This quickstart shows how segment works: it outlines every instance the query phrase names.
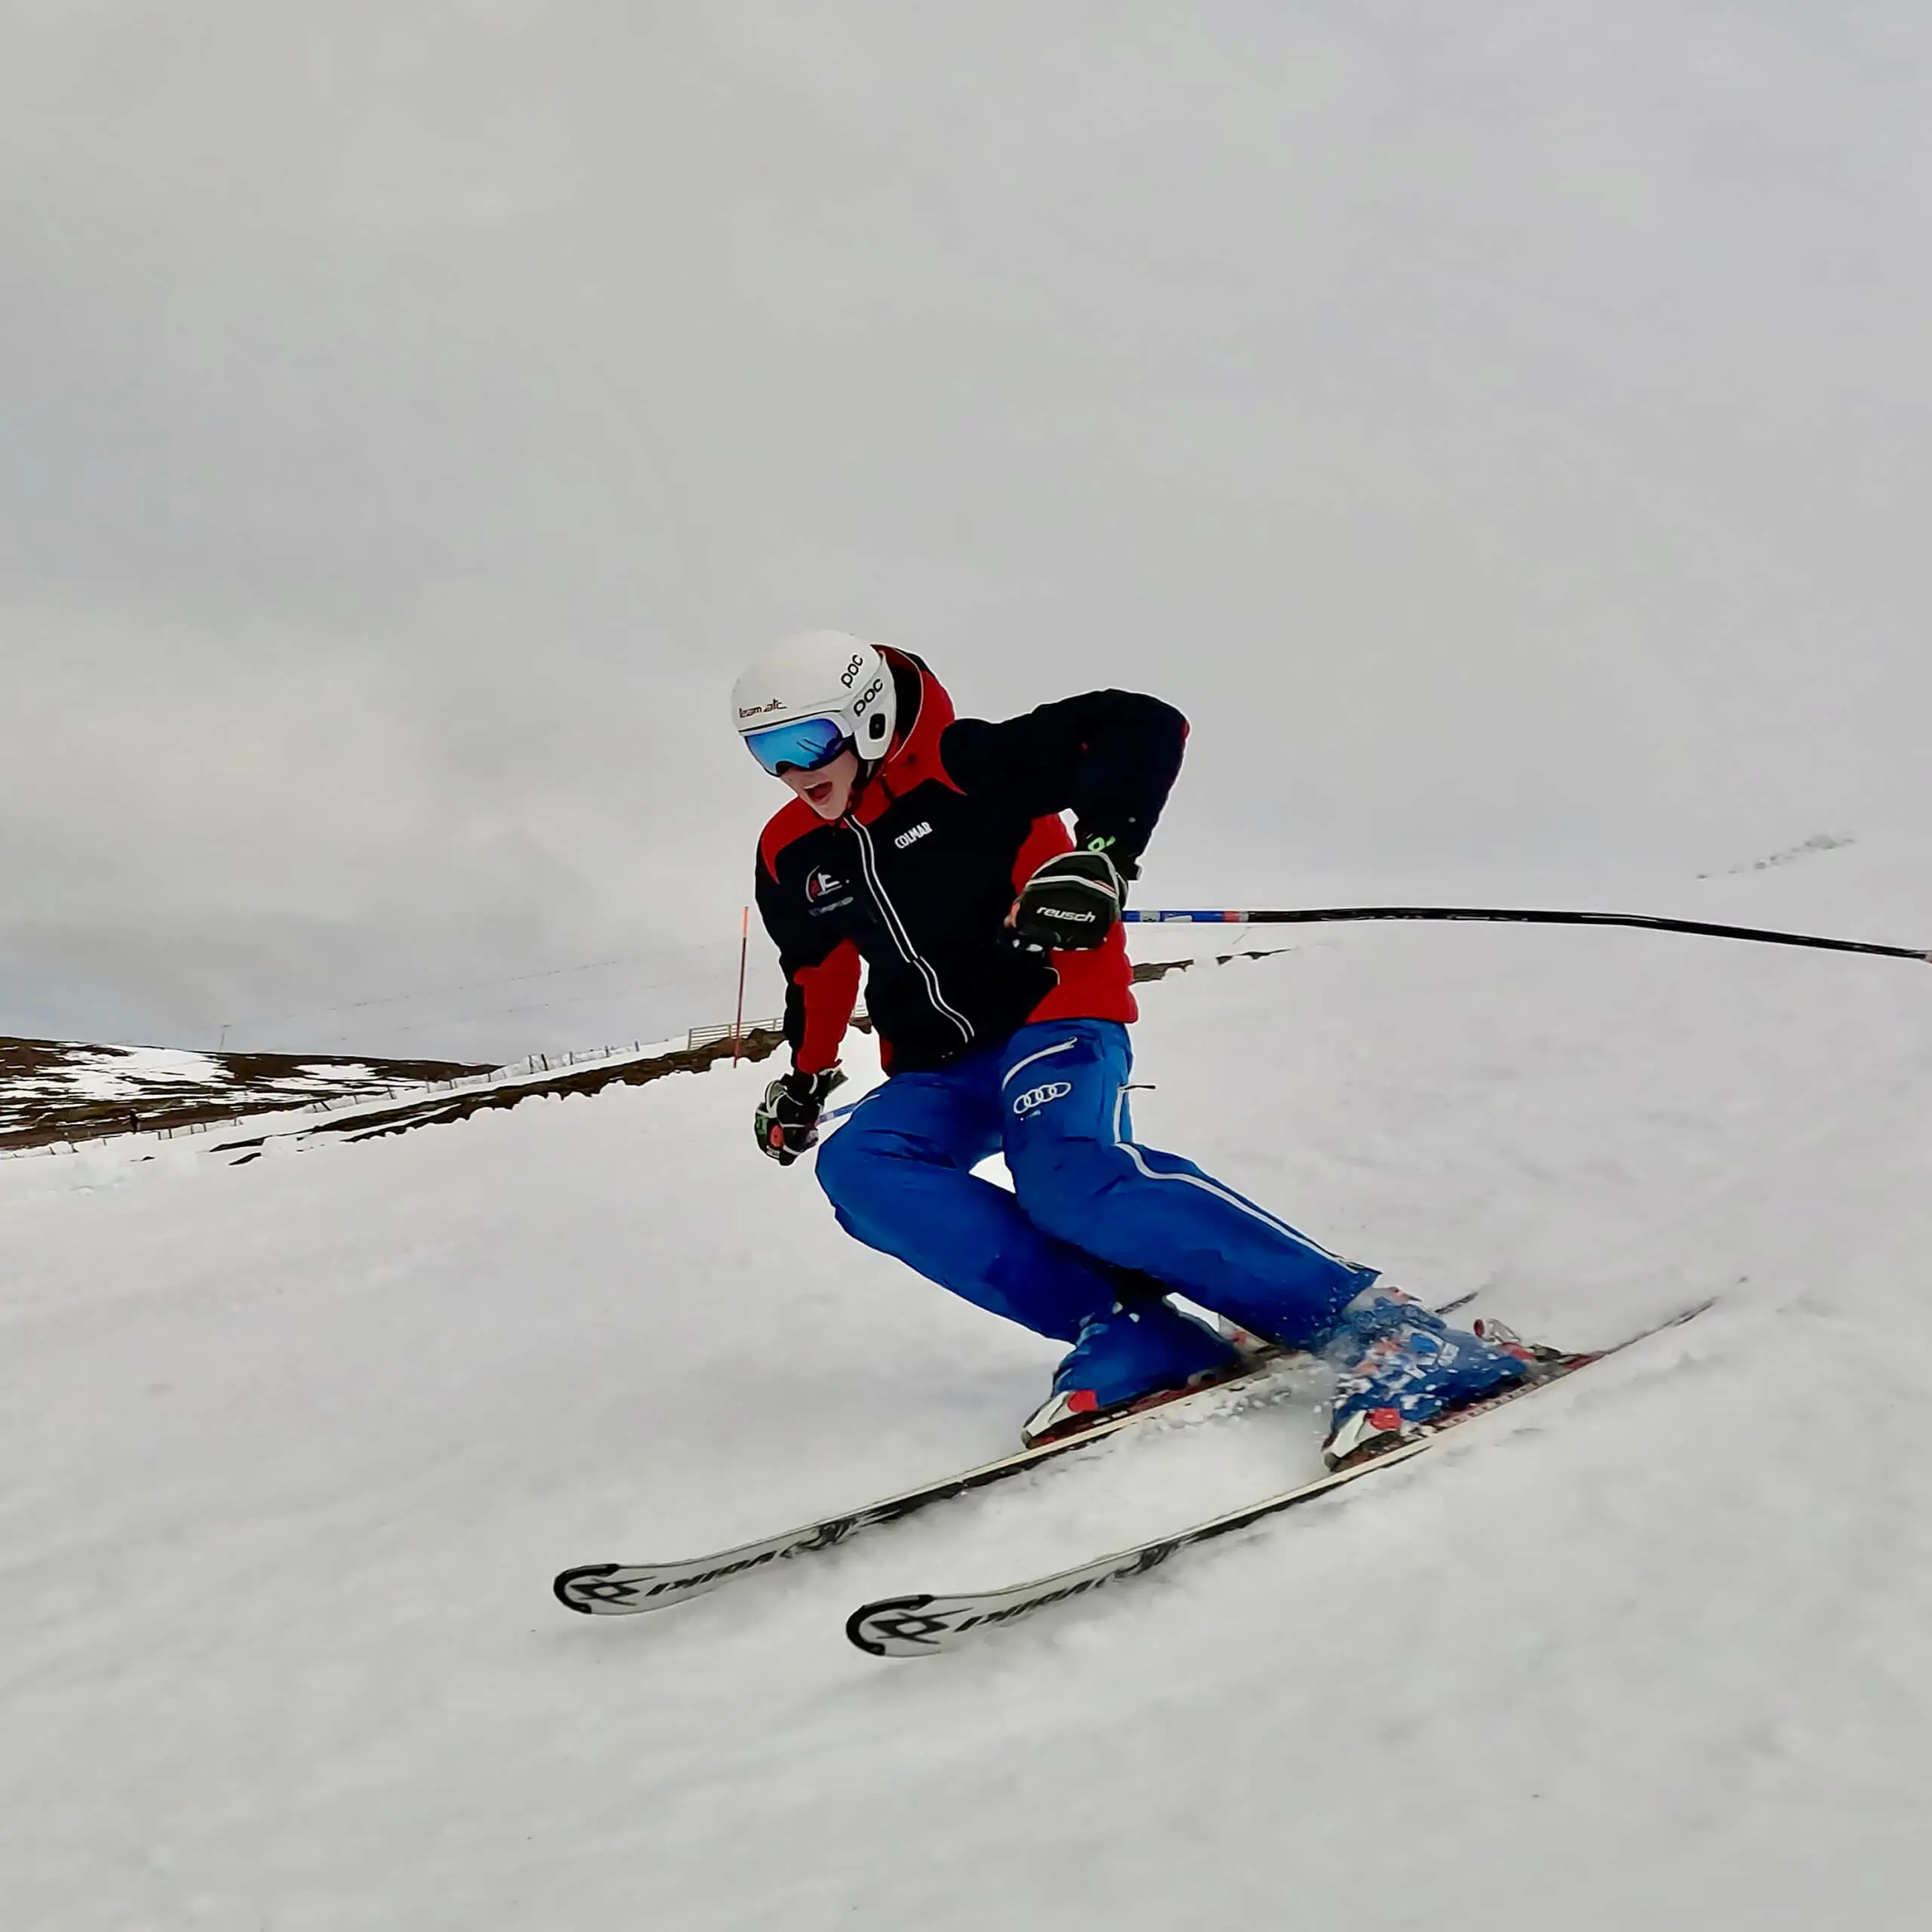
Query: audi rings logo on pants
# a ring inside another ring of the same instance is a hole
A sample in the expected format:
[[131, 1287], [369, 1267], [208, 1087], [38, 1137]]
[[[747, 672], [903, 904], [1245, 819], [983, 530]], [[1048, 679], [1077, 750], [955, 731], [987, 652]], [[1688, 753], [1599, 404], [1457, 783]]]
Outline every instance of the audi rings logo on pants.
[[1072, 1084], [1066, 1081], [1055, 1081], [1039, 1086], [1021, 1095], [1014, 1103], [1012, 1110], [1014, 1115], [1020, 1115], [1040, 1108], [1069, 1094], [1073, 1091]]

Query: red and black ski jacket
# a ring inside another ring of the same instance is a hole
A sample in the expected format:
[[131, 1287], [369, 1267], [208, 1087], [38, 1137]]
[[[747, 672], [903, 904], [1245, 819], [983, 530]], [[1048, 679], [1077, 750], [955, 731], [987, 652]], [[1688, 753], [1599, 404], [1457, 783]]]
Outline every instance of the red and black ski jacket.
[[1130, 869], [1146, 845], [1180, 768], [1188, 727], [1179, 712], [1152, 697], [1112, 690], [1069, 698], [1002, 723], [955, 718], [948, 694], [917, 657], [887, 649], [897, 691], [899, 724], [892, 748], [839, 820], [825, 821], [801, 799], [789, 801], [764, 829], [755, 890], [761, 916], [779, 949], [788, 987], [785, 1028], [797, 1067], [815, 1072], [835, 1063], [866, 967], [867, 1002], [888, 1072], [934, 1068], [1001, 1041], [1029, 1021], [1085, 1017], [1132, 1021], [1137, 1015], [1122, 930], [1094, 951], [1023, 954], [1008, 943], [1003, 923], [1019, 888], [1047, 858], [1073, 848], [1062, 812], [1075, 814], [1080, 839], [1112, 838], [1115, 859]]

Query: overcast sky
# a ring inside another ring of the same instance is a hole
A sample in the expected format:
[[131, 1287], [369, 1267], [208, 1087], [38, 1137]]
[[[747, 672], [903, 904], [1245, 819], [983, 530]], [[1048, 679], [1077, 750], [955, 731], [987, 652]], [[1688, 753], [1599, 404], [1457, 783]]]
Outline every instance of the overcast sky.
[[1606, 878], [1695, 872], [1931, 807], [1932, 620], [1932, 12], [1916, 4], [1663, 0], [1200, 0], [841, 4], [11, 0], [0, 26], [0, 1032], [415, 1052], [506, 1057], [718, 1017], [756, 831], [774, 795], [730, 731], [724, 693], [742, 657], [780, 631], [832, 625], [919, 650], [983, 715], [1108, 682], [1155, 691], [1194, 720], [1191, 761], [1151, 861], [1143, 903], [1321, 903], [1326, 894], [1540, 879], [1586, 903]]

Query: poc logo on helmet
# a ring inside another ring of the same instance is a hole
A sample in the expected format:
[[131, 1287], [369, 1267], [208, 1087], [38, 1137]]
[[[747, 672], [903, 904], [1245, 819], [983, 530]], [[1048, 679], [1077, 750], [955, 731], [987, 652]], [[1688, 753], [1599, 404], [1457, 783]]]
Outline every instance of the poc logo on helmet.
[[1072, 1084], [1066, 1081], [1055, 1081], [1037, 1087], [1018, 1097], [1014, 1103], [1012, 1111], [1016, 1116], [1038, 1109], [1067, 1095], [1073, 1091]]
[[864, 668], [864, 660], [861, 656], [854, 655], [841, 675], [841, 682], [848, 691]]

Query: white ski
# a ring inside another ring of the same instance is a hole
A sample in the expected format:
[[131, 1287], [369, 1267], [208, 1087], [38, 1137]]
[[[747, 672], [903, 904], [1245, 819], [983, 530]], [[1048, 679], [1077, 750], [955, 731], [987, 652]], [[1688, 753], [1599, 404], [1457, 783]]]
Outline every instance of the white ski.
[[1278, 1350], [1241, 1373], [1157, 1406], [1117, 1416], [1077, 1433], [977, 1466], [840, 1515], [829, 1516], [771, 1537], [694, 1558], [629, 1565], [608, 1563], [571, 1567], [555, 1577], [552, 1590], [565, 1606], [589, 1615], [627, 1615], [657, 1610], [701, 1595], [778, 1561], [835, 1546], [864, 1529], [897, 1521], [944, 1500], [1004, 1481], [1096, 1444], [1155, 1417], [1188, 1420], [1227, 1398], [1253, 1394], [1285, 1367], [1306, 1358]]
[[[1081, 1432], [948, 1475], [847, 1512], [831, 1516], [753, 1542], [697, 1558], [633, 1564], [595, 1564], [567, 1569], [553, 1580], [553, 1592], [566, 1607], [593, 1616], [631, 1615], [662, 1609], [715, 1590], [777, 1561], [837, 1546], [860, 1531], [897, 1521], [942, 1501], [1008, 1479], [1158, 1417], [1190, 1421], [1238, 1406], [1284, 1370], [1309, 1358], [1297, 1350], [1269, 1349], [1245, 1370], [1196, 1391], [1099, 1423]], [[1475, 1291], [1444, 1304], [1437, 1312], [1447, 1314], [1475, 1299]]]
[[1047, 1607], [1148, 1572], [1182, 1550], [1239, 1530], [1423, 1454], [1451, 1429], [1525, 1397], [1657, 1334], [1687, 1322], [1714, 1305], [1708, 1300], [1666, 1318], [1603, 1349], [1562, 1357], [1536, 1378], [1518, 1383], [1502, 1393], [1452, 1412], [1394, 1447], [1250, 1506], [1051, 1575], [995, 1589], [949, 1596], [924, 1593], [884, 1598], [863, 1604], [848, 1620], [847, 1635], [858, 1648], [876, 1657], [921, 1657], [937, 1654]]

